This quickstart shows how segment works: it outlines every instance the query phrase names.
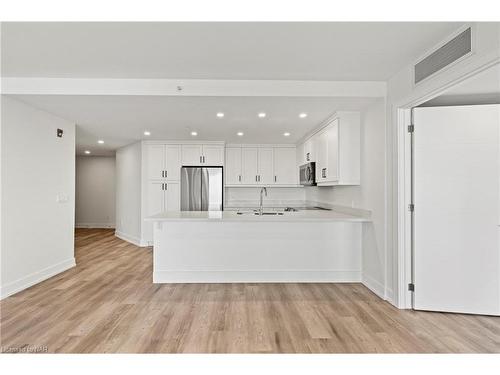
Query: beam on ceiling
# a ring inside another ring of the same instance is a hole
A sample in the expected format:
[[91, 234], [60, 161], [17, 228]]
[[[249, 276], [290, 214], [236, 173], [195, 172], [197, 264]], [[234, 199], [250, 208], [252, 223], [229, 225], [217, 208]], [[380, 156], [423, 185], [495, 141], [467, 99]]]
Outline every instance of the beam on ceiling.
[[151, 96], [281, 96], [304, 97], [386, 97], [386, 83], [378, 81], [295, 81], [273, 80], [222, 80], [160, 79], [114, 79], [50, 78], [2, 77], [1, 93], [11, 95], [128, 95]]

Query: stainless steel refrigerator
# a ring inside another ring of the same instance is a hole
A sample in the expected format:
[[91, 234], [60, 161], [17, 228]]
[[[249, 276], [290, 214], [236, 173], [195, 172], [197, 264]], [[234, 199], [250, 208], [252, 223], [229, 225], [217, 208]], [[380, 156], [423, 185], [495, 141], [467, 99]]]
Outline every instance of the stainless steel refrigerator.
[[181, 211], [219, 211], [223, 210], [223, 167], [181, 167]]

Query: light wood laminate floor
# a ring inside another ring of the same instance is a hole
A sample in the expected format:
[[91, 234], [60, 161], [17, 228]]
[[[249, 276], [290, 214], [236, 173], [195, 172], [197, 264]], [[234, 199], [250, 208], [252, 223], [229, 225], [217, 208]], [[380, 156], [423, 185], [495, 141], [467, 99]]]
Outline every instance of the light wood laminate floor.
[[6, 299], [0, 302], [1, 321], [0, 332], [1, 344], [3, 351], [30, 346], [46, 346], [49, 352], [105, 352], [228, 353], [313, 353], [442, 352], [500, 352], [500, 318], [468, 315], [424, 312], [402, 311], [383, 301], [361, 284], [166, 284], [156, 285], [152, 283], [152, 248], [140, 248], [116, 238], [113, 230], [93, 229], [77, 229], [76, 234], [76, 267]]

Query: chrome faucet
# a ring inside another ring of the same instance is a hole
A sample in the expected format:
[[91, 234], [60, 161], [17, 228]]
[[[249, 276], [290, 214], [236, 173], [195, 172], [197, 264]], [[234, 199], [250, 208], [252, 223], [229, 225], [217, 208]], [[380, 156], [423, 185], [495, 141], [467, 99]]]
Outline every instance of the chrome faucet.
[[266, 198], [267, 196], [267, 189], [266, 187], [262, 187], [260, 191], [260, 200], [259, 215], [263, 216], [263, 193], [265, 193]]

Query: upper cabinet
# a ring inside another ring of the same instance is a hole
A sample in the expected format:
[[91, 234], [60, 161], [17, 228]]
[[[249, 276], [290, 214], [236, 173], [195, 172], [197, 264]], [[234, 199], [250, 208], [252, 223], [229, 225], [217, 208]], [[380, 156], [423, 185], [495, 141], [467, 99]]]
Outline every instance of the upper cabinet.
[[183, 144], [182, 147], [182, 166], [224, 166], [224, 145], [216, 144]]
[[291, 147], [281, 147], [279, 148], [274, 148], [274, 173], [273, 182], [278, 185], [293, 185], [298, 183], [298, 169], [296, 163], [296, 149]]
[[261, 185], [270, 186], [274, 185], [279, 186], [288, 186], [292, 185], [297, 186], [298, 180], [298, 172], [296, 160], [296, 150], [295, 146], [286, 146], [235, 145], [226, 147], [226, 153], [225, 176], [226, 186], [244, 186]]
[[[316, 181], [319, 186], [354, 185], [360, 185], [360, 115], [356, 112], [338, 112], [325, 127], [308, 139], [303, 145], [304, 159], [307, 153], [315, 159], [309, 161], [316, 161]], [[306, 146], [307, 141], [311, 141], [310, 146]], [[309, 150], [307, 147], [313, 147]]]
[[146, 170], [147, 180], [166, 180], [175, 181], [180, 179], [180, 169], [181, 145], [150, 144], [145, 145]]

